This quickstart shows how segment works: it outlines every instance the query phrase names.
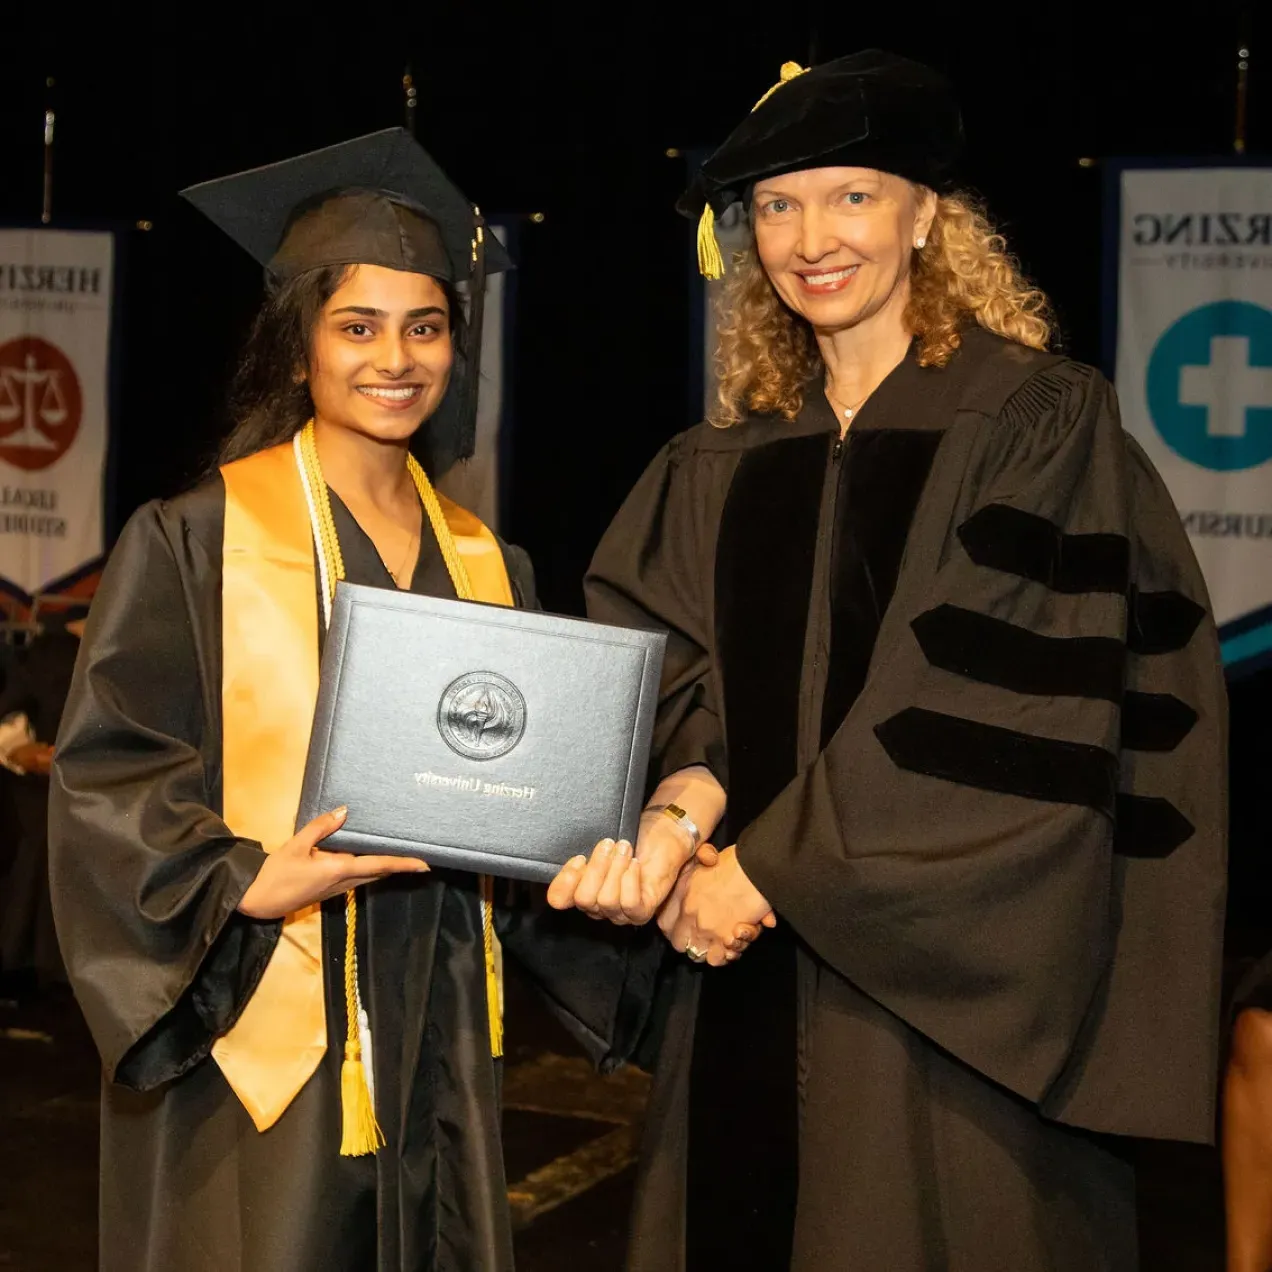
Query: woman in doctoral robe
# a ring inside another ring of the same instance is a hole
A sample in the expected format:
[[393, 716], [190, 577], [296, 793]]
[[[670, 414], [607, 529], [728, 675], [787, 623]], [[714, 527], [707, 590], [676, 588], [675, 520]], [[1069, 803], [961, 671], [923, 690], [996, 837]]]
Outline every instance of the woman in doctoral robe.
[[[529, 561], [436, 492], [408, 447], [417, 442], [430, 472], [471, 451], [483, 273], [510, 265], [473, 210], [404, 131], [395, 129], [185, 192], [268, 268], [270, 293], [248, 344], [235, 397], [237, 426], [224, 445], [219, 473], [184, 495], [140, 508], [121, 534], [95, 601], [56, 749], [51, 807], [51, 877], [56, 921], [72, 983], [103, 1058], [101, 1265], [105, 1272], [415, 1272], [513, 1265], [500, 1141], [497, 1073], [502, 1033], [488, 881], [398, 858], [357, 857], [314, 848], [346, 815], [338, 809], [295, 831], [324, 621], [336, 580], [528, 607], [535, 603]], [[564, 932], [557, 964], [536, 939], [539, 919], [524, 913], [505, 924], [506, 949], [522, 940], [535, 971], [592, 969], [596, 998], [574, 998], [564, 975], [553, 999], [596, 1007], [574, 1023], [602, 1062], [618, 1056], [620, 1026], [639, 1032], [641, 992], [626, 1006], [623, 953], [593, 940], [583, 958]], [[457, 285], [471, 296], [466, 323]]]
[[[1225, 884], [1225, 693], [1205, 588], [1170, 498], [1140, 448], [1121, 431], [1113, 390], [1097, 371], [1051, 352], [1047, 309], [954, 178], [962, 125], [948, 85], [924, 66], [872, 51], [804, 71], [794, 64], [703, 168], [682, 209], [697, 216], [703, 272], [722, 272], [713, 218], [743, 202], [753, 238], [734, 263], [720, 320], [719, 398], [711, 419], [663, 447], [599, 544], [587, 582], [590, 614], [603, 621], [656, 624], [670, 632], [655, 742], [660, 772], [679, 782], [677, 807], [724, 851], [686, 866], [659, 919], [678, 952], [652, 1100], [628, 1266], [634, 1272], [795, 1269], [799, 1272], [1128, 1272], [1138, 1264], [1131, 1136], [1207, 1141], [1213, 1136], [1221, 930]], [[593, 868], [572, 864], [550, 897], [626, 922], [646, 918], [616, 884], [577, 896]], [[777, 922], [742, 957], [736, 923]]]

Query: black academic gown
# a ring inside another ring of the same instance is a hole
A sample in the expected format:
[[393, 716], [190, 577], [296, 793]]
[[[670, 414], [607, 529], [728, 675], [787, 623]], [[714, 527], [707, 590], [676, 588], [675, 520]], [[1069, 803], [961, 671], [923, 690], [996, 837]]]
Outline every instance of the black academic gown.
[[1092, 369], [975, 331], [945, 369], [920, 369], [912, 353], [873, 394], [841, 446], [836, 419], [815, 384], [797, 421], [754, 417], [727, 431], [702, 426], [672, 440], [646, 472], [598, 549], [588, 580], [589, 612], [602, 621], [658, 623], [670, 632], [655, 746], [661, 772], [704, 762], [728, 788], [727, 842], [781, 920], [737, 965], [717, 971], [675, 960], [628, 1262], [632, 1272], [678, 1271], [1127, 1272], [1137, 1265], [1133, 1172], [1122, 1136], [1209, 1140], [1213, 1126], [1221, 930], [1225, 884], [1225, 693], [1204, 586], [1169, 496], [1137, 445], [1121, 432], [1112, 388]]
[[[59, 738], [51, 804], [52, 888], [59, 935], [76, 993], [104, 1060], [100, 1211], [102, 1272], [460, 1272], [511, 1269], [512, 1249], [499, 1135], [498, 1067], [490, 1052], [477, 876], [447, 871], [385, 881], [365, 890], [359, 959], [373, 1035], [377, 1114], [388, 1143], [375, 1157], [340, 1158], [340, 1069], [344, 1032], [342, 899], [324, 905], [328, 1050], [319, 1068], [275, 1126], [259, 1134], [209, 1055], [214, 1040], [235, 1022], [268, 961], [281, 925], [247, 919], [235, 907], [264, 859], [260, 845], [234, 838], [221, 820], [220, 579], [225, 490], [219, 478], [180, 498], [143, 507], [123, 531], [97, 594]], [[580, 920], [567, 927], [545, 906], [524, 904], [497, 916], [507, 951], [525, 948], [533, 977], [552, 990], [553, 1004], [604, 1066], [613, 1066], [642, 1027], [649, 979], [628, 966], [629, 945]], [[333, 494], [333, 510], [349, 581], [388, 587], [393, 583], [370, 542]], [[440, 551], [426, 524], [412, 591], [455, 596]], [[518, 604], [534, 605], [531, 571], [524, 553], [503, 549]]]

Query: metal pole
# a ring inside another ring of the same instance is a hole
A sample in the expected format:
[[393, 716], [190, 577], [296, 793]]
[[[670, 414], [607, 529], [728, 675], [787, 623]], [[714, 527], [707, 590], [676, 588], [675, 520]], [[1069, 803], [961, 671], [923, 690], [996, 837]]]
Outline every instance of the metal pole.
[[1234, 152], [1240, 155], [1245, 153], [1247, 148], [1248, 88], [1251, 51], [1250, 46], [1250, 7], [1243, 6], [1240, 24], [1239, 46], [1237, 52], [1237, 69], [1235, 113], [1233, 147]]
[[414, 82], [410, 65], [408, 64], [404, 73], [402, 81], [404, 97], [405, 126], [412, 135], [416, 135], [416, 110], [418, 99], [418, 94]]
[[[55, 113], [50, 104], [44, 112], [43, 147], [43, 181], [41, 222], [47, 225], [52, 219], [53, 143], [54, 139]], [[51, 90], [54, 86], [54, 81], [51, 77], [46, 80], [46, 87]]]
[[808, 9], [808, 26], [809, 30], [808, 47], [808, 60], [807, 64], [810, 68], [818, 63], [820, 50], [819, 46], [820, 6], [817, 0], [809, 0]]

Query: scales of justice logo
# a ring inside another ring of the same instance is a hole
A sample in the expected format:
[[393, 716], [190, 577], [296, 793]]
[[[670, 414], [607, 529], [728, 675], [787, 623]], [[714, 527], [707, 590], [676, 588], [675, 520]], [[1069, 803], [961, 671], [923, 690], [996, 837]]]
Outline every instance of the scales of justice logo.
[[526, 708], [523, 696], [512, 682], [497, 673], [477, 670], [461, 676], [446, 687], [439, 704], [437, 722], [442, 738], [453, 751], [467, 758], [489, 760], [507, 754], [520, 742], [525, 732]]
[[58, 347], [39, 337], [27, 336], [0, 345], [0, 458], [18, 468], [30, 471], [49, 467], [69, 449], [78, 433], [83, 413], [82, 388], [72, 363]]

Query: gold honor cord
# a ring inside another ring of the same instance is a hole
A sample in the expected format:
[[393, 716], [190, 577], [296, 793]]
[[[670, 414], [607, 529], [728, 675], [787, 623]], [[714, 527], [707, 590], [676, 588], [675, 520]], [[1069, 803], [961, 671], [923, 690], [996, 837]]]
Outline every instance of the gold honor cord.
[[[346, 892], [346, 945], [344, 967], [347, 1028], [342, 1076], [342, 1155], [356, 1156], [374, 1152], [385, 1142], [374, 1111], [359, 1027], [363, 1015], [356, 955], [357, 902], [355, 890]], [[295, 447], [314, 530], [323, 587], [324, 618], [328, 622], [337, 584], [346, 575], [327, 488], [317, 452], [314, 424], [311, 419], [296, 437]], [[413, 456], [408, 456], [408, 468], [459, 600], [477, 599], [465, 564], [430, 480]], [[503, 1025], [493, 929], [493, 879], [481, 875], [480, 886], [486, 986], [492, 1055], [497, 1058], [503, 1055]]]
[[[708, 200], [701, 215], [697, 233], [697, 250], [700, 273], [706, 278], [714, 281], [724, 277], [725, 267], [715, 230], [715, 213]], [[752, 113], [765, 103], [779, 88], [810, 69], [802, 67], [797, 63], [792, 61], [782, 64], [779, 80], [756, 103], [752, 109]]]

